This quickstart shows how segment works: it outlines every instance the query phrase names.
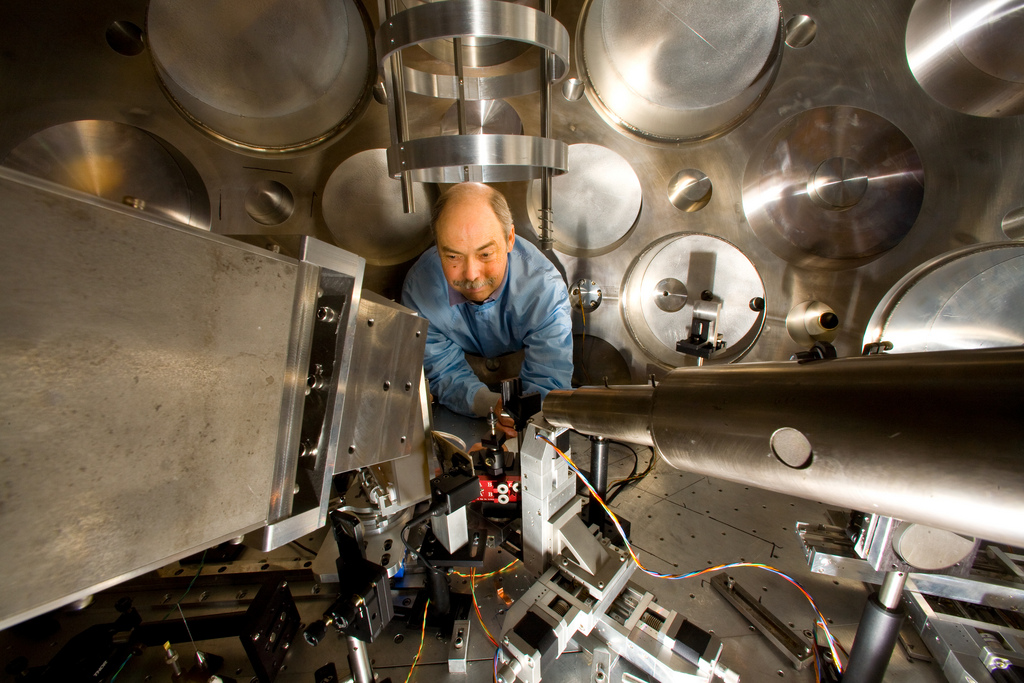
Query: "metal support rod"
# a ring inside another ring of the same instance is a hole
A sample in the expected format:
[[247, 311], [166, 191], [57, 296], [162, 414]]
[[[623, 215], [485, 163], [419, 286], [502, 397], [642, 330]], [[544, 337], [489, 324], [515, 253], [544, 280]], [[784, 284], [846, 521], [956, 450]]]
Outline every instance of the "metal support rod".
[[374, 678], [366, 643], [356, 638], [349, 636], [347, 640], [349, 651], [348, 660], [354, 683], [374, 683]]
[[463, 51], [463, 42], [461, 37], [455, 37], [453, 40], [454, 62], [456, 73], [458, 88], [458, 95], [456, 103], [457, 109], [458, 131], [459, 135], [466, 135], [468, 131], [466, 116], [465, 99], [465, 81]]
[[878, 601], [885, 607], [890, 610], [895, 610], [900, 604], [904, 587], [906, 583], [908, 574], [901, 571], [891, 571], [886, 573], [884, 580], [878, 592]]
[[[539, 245], [542, 250], [552, 250], [554, 241], [552, 223], [552, 176], [550, 168], [543, 168], [540, 180], [541, 190], [541, 208]], [[552, 124], [551, 109], [551, 56], [549, 51], [543, 50], [541, 56], [542, 62], [540, 70], [542, 80], [540, 90], [541, 106], [540, 137], [545, 138], [550, 137]], [[551, 16], [551, 0], [543, 0], [543, 10], [547, 15]]]
[[906, 613], [900, 604], [901, 596], [907, 577], [905, 572], [888, 572], [879, 591], [870, 595], [862, 615], [850, 654], [850, 658], [843, 676], [844, 683], [881, 683], [890, 659]]
[[[590, 482], [596, 492], [602, 499], [606, 499], [608, 472], [608, 440], [601, 436], [590, 436], [591, 454]], [[588, 525], [596, 524], [602, 525], [606, 516], [602, 508], [592, 494], [588, 511]]]
[[[401, 151], [402, 145], [410, 138], [407, 110], [403, 60], [400, 51], [396, 51], [390, 58], [390, 70], [385, 70], [384, 77], [388, 101], [392, 146]], [[402, 170], [400, 177], [404, 213], [414, 213], [416, 209], [412, 182], [409, 172]], [[390, 20], [396, 13], [395, 0], [383, 0], [385, 20]]]
[[861, 510], [1018, 546], [1024, 545], [1024, 474], [1024, 432], [1019, 428], [1024, 406], [1024, 348], [1005, 348], [856, 357], [803, 363], [777, 362], [721, 365], [674, 369], [656, 387], [636, 386], [553, 391], [544, 400], [544, 418], [553, 425], [627, 441], [654, 445], [666, 463], [679, 469], [847, 508]]

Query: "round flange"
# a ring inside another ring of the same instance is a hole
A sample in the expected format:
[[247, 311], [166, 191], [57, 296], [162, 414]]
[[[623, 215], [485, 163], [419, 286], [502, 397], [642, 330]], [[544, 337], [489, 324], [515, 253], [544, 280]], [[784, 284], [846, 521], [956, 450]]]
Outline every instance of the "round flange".
[[[568, 146], [568, 173], [552, 180], [552, 216], [556, 250], [579, 257], [591, 257], [607, 253], [623, 243], [636, 225], [642, 206], [642, 189], [639, 179], [628, 161], [614, 151], [599, 145], [583, 143]], [[540, 181], [535, 181], [529, 186], [527, 200], [533, 227], [539, 231], [541, 205]]]
[[211, 219], [208, 195], [201, 178], [190, 162], [167, 142], [152, 134], [130, 125], [104, 120], [80, 120], [61, 124], [42, 130], [17, 145], [3, 161], [3, 165], [62, 185], [168, 219], [208, 230]]
[[620, 130], [653, 141], [673, 143], [695, 141], [720, 135], [742, 122], [764, 98], [777, 73], [783, 44], [782, 12], [778, 0], [750, 0], [738, 3], [696, 3], [685, 0], [634, 0], [628, 3], [611, 0], [589, 0], [581, 12], [577, 32], [577, 64], [587, 86], [586, 93], [604, 119]]
[[347, 158], [331, 175], [324, 186], [322, 205], [324, 219], [338, 246], [353, 252], [366, 259], [368, 264], [382, 266], [402, 263], [415, 257], [430, 245], [432, 237], [429, 225], [432, 200], [422, 184], [413, 185], [418, 212], [410, 214], [402, 213], [401, 185], [388, 176], [385, 149], [370, 149]]
[[804, 111], [788, 119], [758, 146], [747, 165], [744, 178], [743, 204], [748, 222], [761, 242], [780, 257], [798, 266], [835, 270], [863, 265], [898, 244], [911, 229], [920, 211], [924, 194], [922, 162], [908, 138], [892, 122], [865, 110], [843, 106], [829, 106]]
[[166, 93], [187, 120], [218, 140], [253, 152], [274, 153], [297, 151], [317, 144], [340, 132], [349, 123], [366, 100], [376, 74], [370, 55], [369, 25], [359, 2], [318, 0], [296, 4], [274, 0], [257, 0], [238, 4], [205, 2], [201, 0], [150, 0], [147, 18], [147, 36], [153, 61]]
[[1024, 308], [1024, 245], [1017, 243], [992, 243], [972, 246], [943, 255], [916, 268], [899, 281], [881, 300], [869, 321], [864, 337], [864, 344], [886, 341], [893, 344], [892, 353], [1016, 346], [1024, 345], [1024, 318], [1019, 314]]
[[907, 60], [916, 81], [927, 94], [942, 105], [966, 114], [988, 117], [1003, 117], [1024, 114], [1024, 29], [1024, 2], [1017, 0], [916, 0], [908, 20], [905, 43]]
[[712, 354], [708, 362], [730, 362], [740, 359], [756, 341], [764, 322], [764, 312], [752, 310], [750, 300], [765, 297], [764, 285], [754, 265], [740, 250], [725, 240], [704, 234], [678, 234], [662, 238], [643, 251], [627, 272], [623, 290], [623, 314], [631, 336], [650, 358], [667, 366], [674, 367], [695, 363], [693, 357], [676, 351], [676, 342], [690, 337], [695, 304], [722, 304], [717, 321], [717, 332], [722, 335], [726, 347]]

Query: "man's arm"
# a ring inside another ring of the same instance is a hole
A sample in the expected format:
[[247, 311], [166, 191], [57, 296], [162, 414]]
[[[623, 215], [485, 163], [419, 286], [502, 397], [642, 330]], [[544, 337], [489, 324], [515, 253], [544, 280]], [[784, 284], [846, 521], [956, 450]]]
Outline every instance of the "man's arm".
[[431, 325], [428, 331], [424, 362], [425, 373], [430, 383], [431, 391], [443, 405], [456, 412], [470, 416], [484, 416], [497, 400], [497, 395], [490, 392], [474, 373], [466, 360], [464, 350]]
[[430, 322], [424, 356], [424, 369], [432, 392], [443, 405], [456, 412], [471, 416], [487, 415], [487, 409], [497, 401], [473, 372], [465, 358], [464, 350], [443, 332], [443, 326], [450, 316], [442, 278], [432, 277], [429, 269], [433, 264], [417, 262], [403, 286], [402, 303], [414, 310]]
[[525, 391], [539, 391], [543, 398], [552, 389], [570, 389], [573, 370], [573, 356], [571, 312], [566, 289], [559, 278], [557, 283], [548, 286], [535, 300], [529, 326], [524, 337], [525, 357], [520, 375]]

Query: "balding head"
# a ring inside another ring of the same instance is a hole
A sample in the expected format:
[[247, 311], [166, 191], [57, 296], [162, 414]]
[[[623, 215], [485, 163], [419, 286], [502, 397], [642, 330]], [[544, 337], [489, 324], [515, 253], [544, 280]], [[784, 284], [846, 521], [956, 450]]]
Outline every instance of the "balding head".
[[441, 194], [433, 207], [431, 217], [431, 227], [436, 241], [437, 238], [437, 226], [447, 208], [465, 203], [474, 204], [487, 204], [502, 227], [506, 239], [511, 235], [513, 228], [512, 215], [507, 201], [502, 193], [482, 183], [469, 182], [454, 185]]

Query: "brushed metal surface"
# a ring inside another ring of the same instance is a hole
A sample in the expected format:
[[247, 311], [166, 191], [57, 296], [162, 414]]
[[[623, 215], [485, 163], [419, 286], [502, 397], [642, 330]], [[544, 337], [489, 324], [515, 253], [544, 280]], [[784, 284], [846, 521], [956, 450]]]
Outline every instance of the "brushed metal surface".
[[420, 382], [428, 322], [410, 310], [371, 292], [364, 292], [359, 304], [354, 346], [345, 391], [349, 395], [336, 440], [337, 452], [334, 471], [341, 472], [398, 459], [411, 454], [415, 445], [422, 445], [423, 419], [420, 409]]
[[82, 201], [69, 192], [41, 190], [26, 176], [0, 168], [3, 250], [0, 278], [4, 295], [0, 301], [0, 374], [2, 378], [0, 448], [4, 458], [0, 542], [15, 561], [8, 566], [0, 596], [0, 628], [266, 523], [270, 499], [282, 395], [286, 387], [285, 362], [297, 268], [295, 261], [187, 227], [158, 221], [125, 207]]
[[862, 264], [898, 244], [911, 229], [919, 213], [924, 195], [924, 173], [920, 159], [910, 140], [890, 122], [868, 111], [849, 107], [823, 107], [802, 112], [786, 121], [750, 159], [744, 179], [743, 204], [746, 217], [757, 237], [778, 256], [798, 265], [831, 269], [848, 268]]
[[[735, 244], [756, 267], [765, 285], [767, 307], [764, 329], [744, 360], [783, 360], [801, 348], [786, 333], [786, 314], [801, 301], [822, 301], [842, 319], [835, 343], [841, 355], [859, 354], [867, 322], [883, 296], [908, 272], [937, 256], [970, 244], [1013, 239], [1024, 192], [1024, 118], [966, 116], [937, 102], [923, 90], [908, 67], [906, 41], [913, 0], [855, 3], [781, 0], [784, 17], [809, 16], [817, 26], [813, 42], [801, 48], [784, 47], [775, 81], [758, 107], [735, 130], [698, 144], [673, 147], [647, 145], [609, 125], [586, 97], [574, 101], [554, 96], [552, 135], [567, 142], [597, 144], [614, 151], [630, 162], [642, 186], [645, 205], [629, 238], [611, 252], [597, 256], [554, 255], [570, 284], [586, 277], [604, 292], [604, 303], [586, 316], [586, 333], [604, 339], [620, 353], [636, 382], [651, 372], [650, 359], [629, 334], [618, 304], [625, 272], [647, 246], [671, 233], [690, 232], [714, 235]], [[336, 168], [351, 155], [390, 144], [385, 108], [371, 102], [344, 133], [304, 152], [262, 158], [215, 142], [189, 124], [163, 93], [147, 48], [134, 57], [116, 51], [102, 38], [114, 21], [146, 26], [146, 1], [126, 0], [79, 3], [62, 0], [54, 3], [5, 3], [0, 10], [4, 78], [0, 79], [0, 157], [42, 129], [71, 121], [95, 118], [133, 125], [169, 143], [192, 163], [210, 194], [211, 230], [224, 235], [310, 236], [335, 241], [321, 206], [324, 186]], [[919, 152], [928, 180], [917, 224], [898, 245], [870, 263], [839, 271], [808, 268], [779, 258], [756, 238], [742, 210], [743, 173], [755, 147], [793, 114], [824, 106], [853, 106], [875, 112], [903, 130]], [[683, 495], [662, 478], [657, 497], [621, 501], [625, 513], [656, 518], [640, 529], [652, 550], [665, 537], [664, 555], [683, 566], [733, 556], [758, 557], [798, 569], [805, 562], [794, 541], [764, 534], [768, 520], [746, 527], [766, 500], [773, 519], [815, 505], [724, 482], [701, 484], [690, 510], [673, 506]], [[683, 605], [720, 623], [713, 627], [739, 645], [744, 657], [727, 663], [755, 681], [785, 666], [738, 617], [734, 621], [715, 598], [685, 582], [648, 586], [666, 594], [671, 606]], [[847, 645], [864, 596], [859, 585], [806, 575], [802, 582], [824, 601]], [[255, 223], [244, 208], [247, 189], [266, 178], [284, 183], [294, 195], [295, 209], [287, 220], [273, 227]], [[681, 169], [699, 169], [713, 182], [714, 194], [702, 210], [684, 214], [665, 196], [670, 179]], [[893, 681], [940, 680], [933, 668], [894, 656], [888, 674]], [[404, 266], [369, 266], [366, 280], [376, 290], [398, 295]], [[506, 183], [499, 186], [509, 198], [517, 226], [529, 226], [528, 183]], [[436, 134], [437, 124], [450, 103], [437, 99], [413, 114], [412, 126], [422, 135]], [[410, 627], [401, 646], [390, 644], [392, 674], [405, 676], [419, 637]], [[517, 96], [509, 101], [522, 116], [527, 135], [538, 133], [536, 96]], [[578, 27], [583, 0], [558, 0], [554, 15], [564, 26]], [[766, 584], [790, 620], [806, 618], [803, 606], [772, 584]], [[296, 653], [281, 681], [307, 680], [315, 667]], [[693, 532], [665, 516], [671, 508], [705, 524]], [[470, 665], [470, 679], [490, 677], [488, 651]], [[452, 96], [455, 80], [450, 71], [429, 81]], [[499, 97], [498, 84], [468, 80], [466, 85], [486, 88], [478, 97]], [[536, 91], [536, 72], [518, 75], [522, 94]], [[502, 603], [489, 590], [485, 612], [500, 610]], [[156, 678], [167, 672], [158, 657], [151, 672]], [[529, 50], [525, 58], [516, 68], [537, 66]], [[731, 530], [711, 517], [745, 529], [746, 533]], [[581, 80], [576, 59], [568, 76]], [[375, 2], [366, 11], [377, 24]], [[574, 332], [584, 329], [577, 316]], [[800, 679], [787, 669], [786, 679]]]
[[756, 269], [747, 257], [726, 241], [707, 235], [684, 235], [666, 237], [650, 246], [628, 270], [623, 290], [622, 310], [631, 334], [652, 360], [670, 368], [695, 363], [697, 358], [676, 351], [676, 342], [690, 338], [695, 304], [704, 297], [723, 306], [717, 321], [717, 329], [727, 346], [711, 356], [710, 362], [736, 359], [744, 354], [756, 340], [763, 322], [763, 314], [751, 308], [752, 299], [765, 297], [764, 286]]
[[[1017, 428], [1024, 405], [1024, 349], [1012, 348], [856, 357], [805, 363], [758, 363], [675, 369], [648, 392], [651, 407], [648, 426], [655, 446], [666, 462], [675, 468], [857, 510], [864, 510], [1003, 543], [1024, 546], [1024, 530], [1018, 522], [1024, 517], [1024, 434]], [[549, 422], [566, 428], [586, 424], [585, 432], [626, 439], [638, 432], [639, 400], [633, 387], [616, 398], [611, 388], [575, 397], [571, 392], [554, 391], [545, 399], [544, 414]], [[780, 427], [798, 430], [810, 442], [811, 462], [798, 468], [769, 456], [771, 437]], [[592, 428], [594, 411], [610, 417], [617, 401], [622, 417]], [[985, 453], [984, 459], [964, 456], [970, 453]]]
[[324, 219], [338, 245], [363, 257], [372, 265], [393, 265], [407, 261], [419, 255], [432, 241], [429, 212], [433, 196], [423, 184], [415, 187], [416, 213], [406, 214], [402, 212], [401, 189], [388, 175], [385, 149], [374, 149], [360, 152], [348, 158], [333, 171], [324, 188], [322, 203]]
[[243, 5], [155, 0], [149, 3], [146, 26], [152, 59], [170, 98], [195, 125], [225, 140], [250, 149], [281, 150], [306, 146], [337, 132], [366, 97], [373, 72], [368, 32], [358, 4], [352, 0], [340, 2], [308, 2], [297, 5], [277, 0], [261, 0]]
[[781, 55], [781, 8], [777, 0], [734, 0], [712, 4], [694, 3], [681, 0], [650, 0], [626, 3], [591, 0], [581, 13], [577, 36], [577, 60], [588, 84], [587, 96], [604, 111], [607, 118], [624, 130], [652, 140], [672, 142], [697, 140], [718, 135], [739, 124], [756, 106], [775, 77]]
[[922, 89], [938, 102], [957, 111], [978, 116], [994, 117], [1011, 116], [1024, 113], [1024, 46], [1020, 39], [1024, 29], [1024, 3], [1020, 0], [917, 0], [909, 17], [906, 33], [906, 50], [909, 66]]
[[[486, 134], [515, 135], [522, 134], [523, 128], [522, 122], [518, 114], [513, 107], [503, 100], [470, 100], [463, 103], [467, 127], [466, 134]], [[452, 135], [459, 134], [458, 113], [458, 103], [454, 103], [445, 113], [441, 120], [440, 132], [444, 135]]]
[[[615, 249], [627, 239], [638, 218], [643, 201], [642, 190], [639, 180], [629, 163], [616, 152], [599, 145], [582, 143], [568, 146], [568, 172], [552, 179], [552, 216], [556, 250], [578, 256], [597, 256]], [[539, 231], [541, 204], [540, 180], [535, 180], [530, 185], [527, 199], [533, 227]]]
[[208, 229], [210, 222], [209, 199], [202, 181], [189, 161], [165, 142], [136, 127], [111, 121], [88, 120], [68, 122], [44, 129], [17, 145], [3, 160], [4, 166], [177, 222]]
[[964, 248], [924, 264], [908, 274], [882, 299], [867, 326], [864, 343], [887, 341], [893, 344], [892, 353], [1019, 346], [1024, 345], [1024, 318], [1019, 314], [1024, 308], [1024, 245], [1012, 243], [993, 243]]
[[[471, 36], [462, 40], [464, 64], [468, 67], [487, 67], [505, 63], [522, 54], [529, 46], [513, 41]], [[436, 58], [454, 64], [454, 41], [450, 39], [442, 39], [421, 44], [421, 48]], [[540, 0], [502, 0], [541, 10]], [[399, 5], [404, 8], [441, 0], [400, 0]]]

